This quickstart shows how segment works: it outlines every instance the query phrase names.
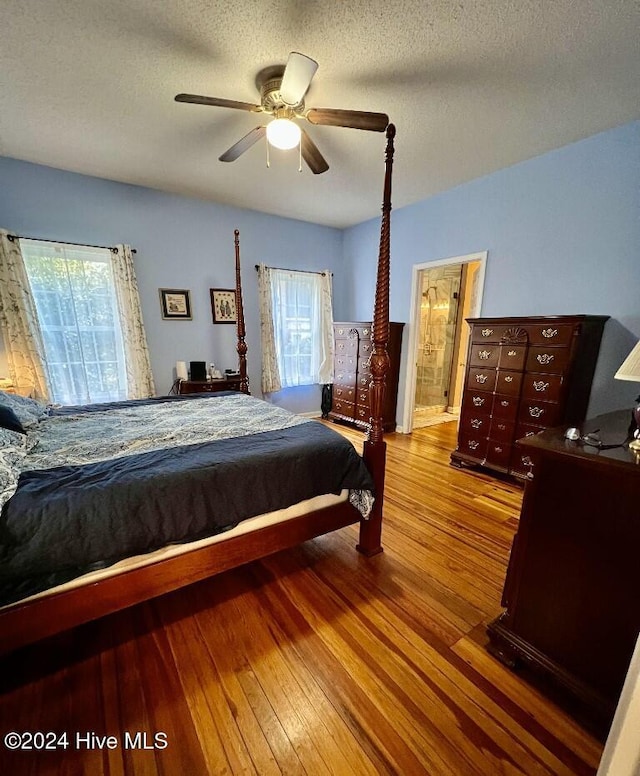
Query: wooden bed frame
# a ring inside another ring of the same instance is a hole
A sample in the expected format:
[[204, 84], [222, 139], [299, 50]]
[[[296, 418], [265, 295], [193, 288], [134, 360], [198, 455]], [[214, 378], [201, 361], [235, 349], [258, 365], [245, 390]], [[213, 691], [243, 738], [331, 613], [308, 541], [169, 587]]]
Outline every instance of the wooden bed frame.
[[[395, 128], [391, 123], [387, 129], [384, 188], [375, 302], [373, 320], [373, 353], [371, 357], [371, 425], [364, 446], [363, 458], [373, 477], [376, 496], [371, 516], [365, 521], [348, 501], [202, 547], [137, 568], [125, 570], [114, 576], [22, 603], [18, 602], [0, 611], [0, 655], [98, 618], [298, 544], [307, 540], [360, 521], [358, 551], [369, 557], [382, 552], [381, 534], [386, 452], [386, 444], [383, 438], [382, 412], [385, 377], [389, 362], [387, 351], [389, 311], [390, 228], [391, 188]], [[238, 355], [241, 391], [249, 393], [246, 362], [245, 329], [240, 272], [239, 233], [235, 230]]]

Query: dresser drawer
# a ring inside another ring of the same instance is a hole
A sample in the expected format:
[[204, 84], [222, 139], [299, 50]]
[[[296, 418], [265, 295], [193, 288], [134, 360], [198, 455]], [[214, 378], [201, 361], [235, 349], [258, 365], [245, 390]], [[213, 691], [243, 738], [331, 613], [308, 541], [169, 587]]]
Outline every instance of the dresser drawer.
[[519, 397], [506, 395], [496, 395], [494, 399], [492, 410], [492, 417], [498, 419], [515, 421], [518, 415]]
[[470, 435], [488, 436], [491, 423], [491, 416], [488, 414], [484, 414], [471, 411], [468, 411], [462, 414], [459, 427], [460, 433], [464, 433]]
[[508, 420], [494, 417], [492, 420], [489, 432], [489, 438], [496, 441], [511, 442], [513, 438], [515, 425], [515, 421]]
[[462, 412], [473, 412], [490, 413], [493, 402], [493, 394], [490, 394], [478, 391], [466, 390], [463, 395], [462, 404]]
[[555, 347], [531, 347], [528, 353], [526, 365], [527, 372], [556, 373], [561, 373], [565, 371], [568, 365], [569, 351], [567, 348]]
[[518, 419], [520, 423], [544, 426], [546, 427], [555, 425], [559, 422], [560, 408], [558, 404], [527, 399], [523, 399], [521, 403]]
[[471, 344], [469, 365], [483, 368], [488, 367], [496, 367], [498, 363], [500, 352], [500, 346], [496, 344], [491, 345], [487, 344]]
[[521, 372], [498, 370], [495, 389], [496, 393], [501, 394], [515, 396], [519, 396], [523, 376]]
[[571, 342], [575, 328], [573, 324], [560, 324], [556, 325], [547, 322], [534, 325], [530, 324], [526, 326], [530, 345], [534, 346], [541, 345], [551, 345], [549, 346], [567, 345]]
[[483, 369], [475, 367], [470, 367], [467, 376], [466, 388], [473, 390], [481, 390], [491, 392], [495, 390], [496, 373], [496, 369]]
[[510, 443], [489, 439], [487, 444], [486, 457], [487, 463], [502, 469], [508, 470], [512, 451], [512, 446]]
[[344, 353], [335, 356], [334, 363], [334, 371], [343, 373], [346, 372], [353, 372], [355, 373], [358, 361], [356, 354], [348, 354]]
[[334, 374], [334, 385], [351, 386], [356, 386], [356, 375], [355, 371], [347, 371], [337, 370]]
[[355, 393], [356, 397], [356, 403], [360, 406], [365, 405], [369, 406], [369, 399], [370, 397], [369, 388], [358, 388]]
[[335, 385], [334, 388], [334, 395], [332, 403], [332, 411], [350, 418], [355, 418], [355, 406], [353, 402], [350, 402], [336, 398], [335, 393]]
[[500, 349], [499, 361], [498, 366], [503, 369], [518, 371], [523, 371], [525, 364], [527, 351], [527, 347], [523, 345], [518, 345], [514, 346], [508, 345], [502, 345]]
[[488, 441], [486, 437], [479, 434], [460, 434], [458, 444], [458, 451], [466, 455], [471, 456], [481, 461], [485, 460]]
[[357, 358], [358, 352], [358, 341], [356, 337], [349, 338], [335, 338], [335, 358], [346, 356], [356, 358]]
[[371, 415], [370, 408], [368, 402], [364, 405], [358, 404], [355, 406], [354, 417], [356, 420], [361, 421], [366, 423], [370, 423], [371, 419]]
[[371, 378], [370, 358], [359, 358], [358, 361], [358, 375], [367, 377]]
[[517, 444], [514, 444], [512, 453], [510, 467], [512, 473], [520, 476], [525, 477], [533, 472], [533, 461], [527, 452], [526, 454]]
[[511, 327], [507, 325], [500, 325], [489, 324], [477, 325], [478, 324], [472, 326], [471, 335], [471, 343], [500, 343], [501, 339]]
[[358, 354], [360, 358], [369, 359], [373, 351], [373, 342], [369, 340], [365, 340], [361, 339], [360, 341]]
[[347, 401], [353, 403], [355, 400], [356, 390], [353, 385], [344, 385], [336, 382], [333, 387], [333, 396], [335, 400]]
[[540, 426], [527, 423], [518, 422], [515, 433], [514, 438], [516, 440], [532, 436], [546, 429]]
[[530, 399], [541, 399], [545, 401], [550, 401], [557, 402], [559, 399], [564, 378], [561, 374], [537, 374], [527, 373], [523, 378], [522, 397]]

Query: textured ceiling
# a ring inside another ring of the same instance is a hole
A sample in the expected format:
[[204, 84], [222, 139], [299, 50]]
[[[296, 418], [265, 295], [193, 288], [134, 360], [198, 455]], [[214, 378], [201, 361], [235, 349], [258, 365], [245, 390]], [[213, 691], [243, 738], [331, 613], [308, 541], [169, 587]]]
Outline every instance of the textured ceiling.
[[169, 0], [1, 0], [0, 9], [0, 154], [73, 171], [339, 227], [359, 222], [379, 214], [383, 172], [384, 135], [351, 129], [306, 125], [331, 167], [327, 173], [315, 177], [306, 167], [298, 173], [296, 152], [272, 153], [271, 167], [266, 169], [264, 143], [257, 144], [233, 164], [220, 163], [218, 156], [262, 120], [259, 115], [234, 110], [176, 103], [173, 96], [183, 91], [250, 102], [259, 101], [253, 78], [262, 67], [285, 62], [290, 50], [301, 51], [320, 63], [306, 99], [307, 106], [387, 112], [397, 127], [393, 201], [396, 208], [640, 116], [640, 3], [636, 0], [321, 0]]

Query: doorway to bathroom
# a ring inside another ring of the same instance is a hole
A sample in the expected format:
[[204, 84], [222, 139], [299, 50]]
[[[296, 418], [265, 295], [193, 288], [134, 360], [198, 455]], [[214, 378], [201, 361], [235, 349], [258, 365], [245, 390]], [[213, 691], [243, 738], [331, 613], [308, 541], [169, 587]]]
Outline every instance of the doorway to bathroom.
[[465, 318], [480, 315], [482, 289], [486, 252], [414, 266], [412, 309], [412, 335], [411, 351], [414, 357], [408, 361], [403, 428], [406, 432], [437, 423], [457, 420], [459, 416], [468, 344], [468, 327], [464, 322]]

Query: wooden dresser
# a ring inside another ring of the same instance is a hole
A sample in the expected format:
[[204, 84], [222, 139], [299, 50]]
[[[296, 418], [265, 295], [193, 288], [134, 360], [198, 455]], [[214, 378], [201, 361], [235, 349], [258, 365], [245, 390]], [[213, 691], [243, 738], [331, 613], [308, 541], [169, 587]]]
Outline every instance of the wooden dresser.
[[[334, 377], [331, 409], [327, 416], [333, 420], [344, 422], [363, 428], [368, 427], [370, 419], [369, 386], [372, 379], [369, 361], [373, 348], [371, 322], [343, 322], [334, 324], [335, 353], [334, 358]], [[385, 431], [394, 431], [396, 427], [396, 412], [403, 324], [391, 322], [389, 326], [389, 335], [388, 350], [390, 365], [386, 380], [383, 411], [383, 427]]]
[[236, 375], [218, 379], [212, 379], [204, 381], [181, 380], [178, 386], [178, 394], [204, 393], [209, 393], [223, 391], [239, 391], [240, 387], [240, 376]]
[[479, 465], [518, 477], [526, 477], [531, 466], [527, 453], [514, 447], [515, 440], [536, 434], [558, 424], [577, 425], [585, 417], [603, 329], [608, 316], [581, 316], [524, 317], [468, 319], [471, 330], [457, 446], [450, 459], [454, 465]]
[[488, 627], [491, 652], [510, 665], [523, 664], [552, 681], [564, 691], [564, 696], [574, 701], [574, 707], [604, 735], [610, 723], [640, 628], [638, 549], [640, 545], [640, 459], [624, 445], [631, 419], [630, 409], [596, 417], [583, 423], [582, 435], [596, 430], [603, 445], [621, 445], [603, 449], [564, 439], [565, 425], [519, 441], [517, 446], [532, 460], [531, 477], [526, 483], [518, 531], [514, 539], [502, 599], [506, 611]]

